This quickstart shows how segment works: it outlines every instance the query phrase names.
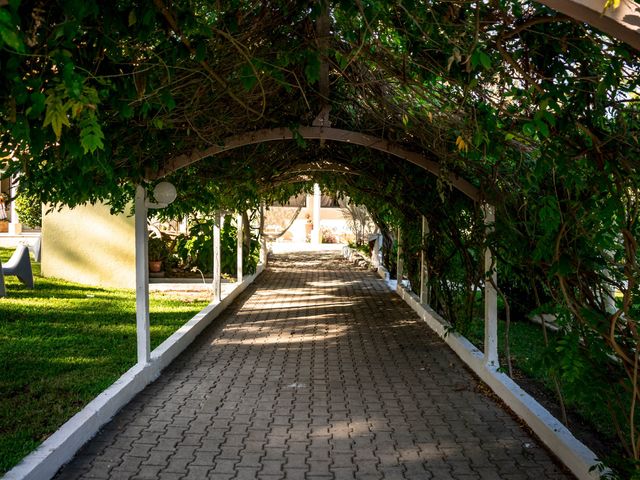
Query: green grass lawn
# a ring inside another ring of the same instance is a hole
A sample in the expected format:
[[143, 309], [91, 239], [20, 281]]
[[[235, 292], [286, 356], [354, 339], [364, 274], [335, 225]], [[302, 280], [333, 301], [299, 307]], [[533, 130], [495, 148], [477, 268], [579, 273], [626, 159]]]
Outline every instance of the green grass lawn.
[[[135, 291], [97, 288], [39, 276], [40, 266], [34, 263], [35, 290], [28, 290], [13, 277], [6, 277], [8, 296], [0, 301], [0, 476], [16, 464], [74, 414], [136, 363]], [[172, 297], [151, 295], [151, 343], [154, 348], [205, 306], [205, 301], [190, 302]], [[0, 257], [4, 263], [10, 257], [12, 250], [0, 248]]]

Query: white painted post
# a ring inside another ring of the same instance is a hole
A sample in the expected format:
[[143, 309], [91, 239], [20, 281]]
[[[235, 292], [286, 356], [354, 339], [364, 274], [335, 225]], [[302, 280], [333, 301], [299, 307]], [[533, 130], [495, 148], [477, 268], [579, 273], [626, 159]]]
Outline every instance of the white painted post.
[[146, 192], [143, 186], [139, 185], [136, 187], [135, 204], [135, 253], [136, 275], [136, 321], [137, 343], [137, 353], [138, 363], [143, 364], [148, 364], [150, 360], [150, 333], [149, 310], [149, 284], [148, 261], [148, 240], [147, 217]]
[[[602, 293], [604, 303], [605, 311], [606, 312], [611, 315], [615, 314], [618, 310], [615, 298], [616, 288], [611, 285], [607, 285]], [[611, 278], [611, 273], [610, 269], [604, 269], [602, 273], [604, 278]], [[614, 258], [614, 255], [612, 251], [606, 250], [606, 256], [610, 258]]]
[[618, 310], [615, 299], [615, 288], [608, 288], [605, 294], [604, 303], [605, 301], [605, 311], [611, 315], [615, 314]]
[[266, 267], [268, 258], [267, 243], [266, 238], [264, 234], [265, 222], [265, 205], [263, 201], [260, 206], [260, 242], [261, 246], [260, 251], [260, 263], [262, 263], [264, 267]]
[[402, 286], [402, 281], [404, 273], [403, 256], [403, 245], [402, 232], [400, 228], [398, 228], [397, 246], [397, 289], [400, 289]]
[[[485, 322], [484, 345], [484, 357], [485, 363], [488, 367], [495, 368], [499, 368], [498, 343], [497, 304], [497, 293], [495, 288], [489, 280], [489, 275], [495, 285], [497, 285], [497, 274], [496, 267], [491, 250], [487, 247], [485, 251], [485, 303], [484, 316]], [[483, 209], [485, 227], [487, 234], [493, 231], [495, 220], [495, 209], [492, 205], [484, 204]]]
[[240, 212], [237, 216], [237, 283], [241, 283], [243, 279], [243, 222], [242, 215]]
[[428, 286], [428, 272], [426, 268], [426, 263], [424, 246], [425, 236], [429, 231], [426, 217], [422, 215], [422, 238], [421, 261], [421, 265], [420, 270], [421, 274], [420, 279], [420, 300], [421, 304], [429, 303]]
[[313, 224], [311, 244], [322, 244], [322, 239], [320, 226], [321, 210], [321, 191], [319, 185], [314, 183], [313, 206]]
[[224, 221], [224, 216], [216, 212], [214, 216], [213, 233], [213, 302], [221, 302], [221, 226]]
[[382, 235], [376, 234], [376, 238], [374, 244], [371, 255], [371, 259], [372, 265], [373, 267], [378, 268], [380, 265], [380, 252], [381, 248], [380, 247]]
[[19, 177], [15, 175], [10, 177], [10, 198], [12, 199], [10, 205], [10, 222], [8, 226], [8, 233], [14, 235], [19, 235], [22, 231], [21, 225], [19, 219], [16, 207], [16, 201], [17, 192], [19, 184]]

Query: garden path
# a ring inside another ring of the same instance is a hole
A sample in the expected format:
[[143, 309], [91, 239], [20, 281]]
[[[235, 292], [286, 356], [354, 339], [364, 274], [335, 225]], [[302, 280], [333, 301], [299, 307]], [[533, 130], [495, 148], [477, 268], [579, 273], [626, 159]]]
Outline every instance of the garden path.
[[132, 401], [58, 474], [59, 479], [97, 478], [112, 479], [336, 479], [570, 479], [541, 445], [500, 405], [485, 394], [486, 390], [446, 345], [373, 273], [355, 269], [334, 252], [277, 255], [266, 271], [159, 378]]

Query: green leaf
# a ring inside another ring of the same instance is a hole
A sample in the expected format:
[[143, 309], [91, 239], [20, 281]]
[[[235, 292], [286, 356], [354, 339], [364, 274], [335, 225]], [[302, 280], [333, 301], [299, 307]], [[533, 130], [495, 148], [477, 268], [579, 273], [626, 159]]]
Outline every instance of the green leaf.
[[196, 47], [195, 59], [198, 63], [204, 60], [207, 52], [206, 45], [204, 42], [200, 42]]
[[549, 111], [544, 111], [543, 113], [543, 117], [544, 119], [550, 126], [555, 127], [556, 125], [556, 120], [552, 113], [548, 112]]
[[83, 148], [84, 153], [91, 153], [93, 154], [96, 150], [101, 149], [101, 151], [104, 147], [101, 137], [97, 135], [89, 133], [85, 133], [81, 138], [81, 144]]
[[489, 70], [491, 67], [491, 60], [489, 56], [485, 53], [481, 51], [479, 53], [479, 57], [480, 63], [485, 69]]
[[555, 265], [556, 272], [558, 275], [565, 276], [569, 274], [573, 271], [573, 267], [572, 267], [570, 258], [566, 255], [563, 254]]
[[163, 104], [169, 111], [173, 110], [176, 106], [176, 103], [173, 97], [170, 92], [166, 89], [163, 89], [160, 95], [160, 98]]
[[35, 92], [30, 95], [32, 105], [27, 110], [27, 114], [32, 118], [38, 117], [44, 111], [45, 107], [45, 103], [46, 97], [43, 93], [39, 92]]
[[335, 57], [338, 64], [342, 70], [344, 70], [348, 64], [348, 57], [344, 55], [339, 51], [336, 50], [334, 54]]
[[21, 53], [25, 52], [25, 46], [23, 42], [11, 15], [8, 10], [0, 7], [0, 37], [4, 43], [13, 49]]
[[128, 16], [128, 26], [130, 26], [134, 25], [137, 21], [135, 10], [131, 10]]
[[90, 111], [89, 113], [85, 115], [83, 119], [80, 123], [80, 140], [84, 153], [93, 153], [98, 149], [103, 149], [104, 147], [103, 143], [104, 135], [95, 113]]
[[58, 140], [60, 139], [63, 126], [70, 126], [69, 120], [67, 114], [70, 107], [69, 102], [63, 103], [63, 98], [59, 94], [59, 90], [50, 89], [47, 93], [47, 97], [45, 102], [46, 108], [45, 118], [43, 123], [43, 127], [51, 126]]
[[320, 76], [320, 70], [321, 64], [319, 54], [316, 52], [308, 52], [307, 57], [307, 64], [304, 69], [306, 78], [310, 84], [314, 84], [319, 80]]
[[120, 114], [121, 114], [123, 118], [128, 119], [132, 118], [134, 114], [134, 111], [132, 107], [127, 103], [122, 103], [120, 107]]
[[0, 25], [0, 36], [2, 39], [8, 46], [21, 53], [25, 51], [24, 45], [18, 33], [9, 29], [7, 29]]
[[532, 136], [534, 135], [536, 131], [536, 127], [535, 123], [531, 122], [528, 122], [523, 125], [522, 130], [524, 134], [528, 136]]
[[540, 222], [545, 231], [549, 233], [555, 232], [561, 222], [561, 218], [556, 199], [551, 196], [547, 196], [542, 199], [542, 207], [539, 212]]
[[475, 69], [479, 63], [479, 51], [477, 50], [472, 53], [470, 60], [471, 67]]
[[550, 137], [550, 132], [549, 128], [545, 122], [541, 121], [537, 121], [536, 124], [537, 129], [540, 134], [546, 138]]
[[257, 79], [254, 73], [253, 69], [250, 65], [244, 64], [240, 71], [240, 80], [243, 87], [246, 91], [250, 91], [257, 83]]
[[491, 60], [489, 56], [481, 50], [477, 49], [472, 53], [470, 61], [472, 68], [476, 68], [479, 65], [486, 69], [491, 69]]

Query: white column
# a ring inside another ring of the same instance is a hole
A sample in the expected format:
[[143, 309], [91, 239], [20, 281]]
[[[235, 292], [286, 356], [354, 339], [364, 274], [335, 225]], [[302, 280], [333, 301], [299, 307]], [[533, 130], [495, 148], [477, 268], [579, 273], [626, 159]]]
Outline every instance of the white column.
[[241, 283], [243, 279], [243, 223], [242, 214], [238, 214], [237, 217], [237, 282]]
[[263, 201], [260, 206], [260, 246], [261, 244], [260, 253], [260, 261], [266, 268], [268, 256], [266, 237], [264, 236], [265, 220], [265, 206]]
[[372, 250], [371, 257], [372, 266], [376, 268], [380, 267], [380, 252], [381, 248], [382, 236], [379, 234], [377, 234], [375, 242]]
[[311, 244], [318, 244], [322, 243], [322, 240], [320, 226], [321, 196], [321, 191], [319, 185], [314, 183], [313, 208], [313, 226]]
[[148, 240], [146, 194], [144, 187], [138, 185], [136, 189], [135, 204], [135, 252], [136, 274], [136, 321], [137, 343], [137, 353], [138, 363], [143, 364], [148, 364], [150, 360], [150, 334], [149, 311], [149, 285], [148, 262]]
[[11, 200], [10, 205], [10, 222], [8, 228], [8, 233], [15, 235], [20, 234], [22, 230], [20, 225], [15, 202], [16, 197], [19, 183], [19, 177], [14, 175], [10, 177], [10, 196]]
[[[497, 274], [496, 267], [491, 249], [487, 247], [485, 251], [485, 300], [484, 317], [485, 321], [484, 344], [484, 354], [485, 364], [490, 367], [495, 368], [499, 367], [498, 346], [497, 302], [497, 294], [496, 290], [489, 280], [490, 277], [497, 286]], [[485, 227], [487, 234], [491, 233], [494, 229], [495, 217], [495, 209], [492, 205], [486, 204], [483, 207]]]
[[398, 228], [397, 246], [397, 289], [400, 289], [402, 285], [402, 279], [404, 274], [403, 253], [403, 245], [402, 232], [400, 228]]
[[426, 263], [424, 246], [426, 236], [429, 231], [426, 217], [422, 215], [422, 246], [421, 250], [420, 283], [420, 300], [421, 304], [429, 303], [428, 292], [428, 272], [426, 268]]
[[212, 279], [213, 287], [213, 302], [221, 302], [221, 227], [225, 217], [217, 213], [215, 213], [213, 227], [213, 281]]

